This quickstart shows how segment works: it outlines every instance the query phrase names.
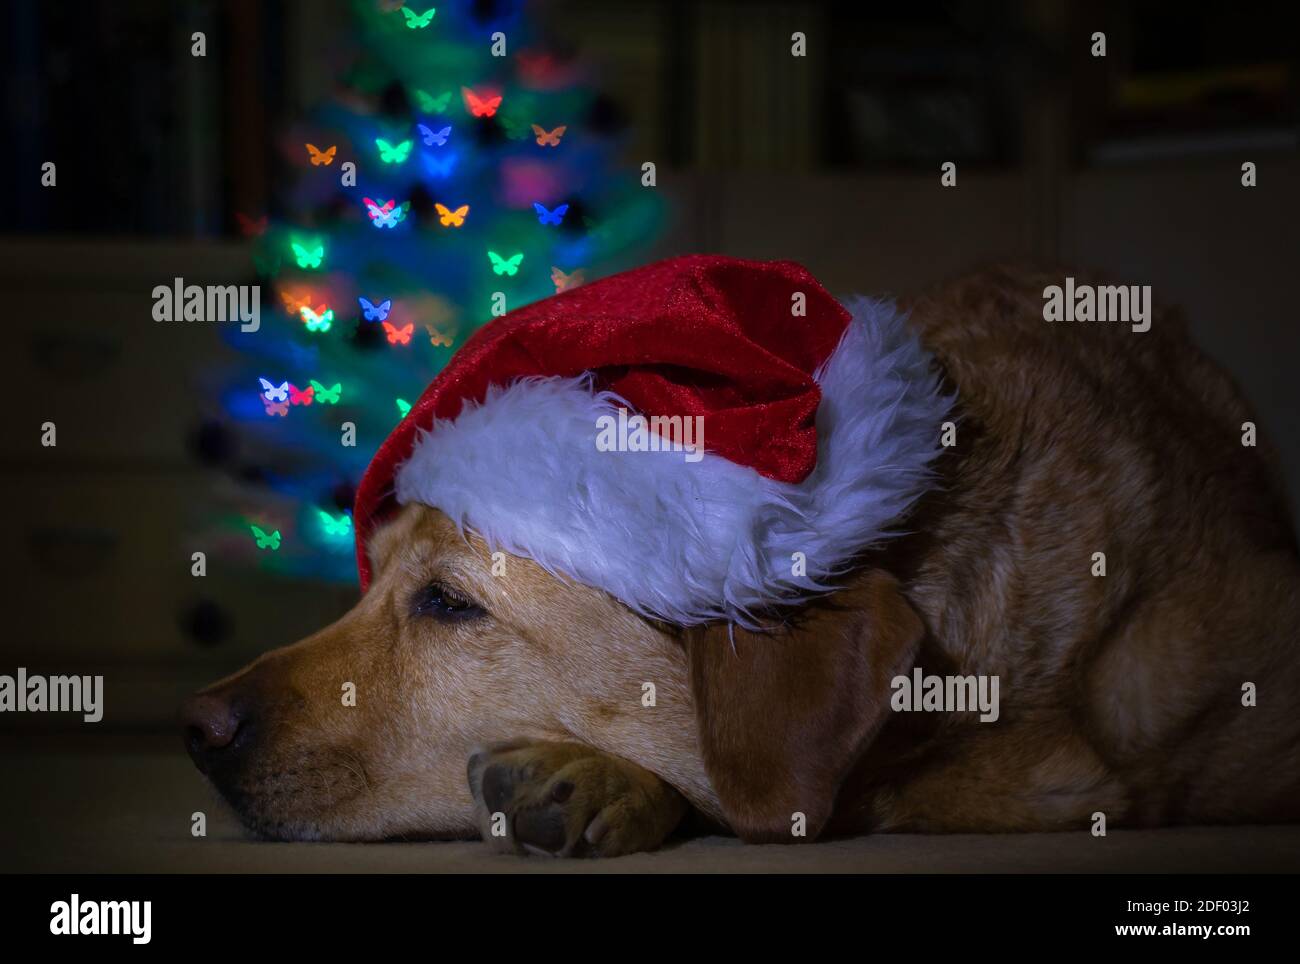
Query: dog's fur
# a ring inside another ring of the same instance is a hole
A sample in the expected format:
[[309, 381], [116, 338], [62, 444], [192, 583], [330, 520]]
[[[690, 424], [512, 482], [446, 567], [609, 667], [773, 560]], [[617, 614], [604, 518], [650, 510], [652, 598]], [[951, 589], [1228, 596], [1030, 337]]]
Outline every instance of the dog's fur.
[[[1042, 292], [1062, 275], [995, 268], [944, 286], [904, 307], [958, 398], [957, 445], [940, 457], [935, 485], [901, 526], [906, 533], [865, 554], [840, 591], [797, 612], [775, 614], [769, 633], [718, 625], [682, 630], [642, 619], [602, 592], [553, 577], [529, 560], [511, 556], [495, 576], [489, 547], [432, 509], [409, 505], [373, 539], [374, 584], [350, 614], [307, 640], [270, 654], [194, 698], [188, 710], [194, 756], [251, 827], [271, 837], [349, 839], [480, 834], [504, 848], [609, 855], [657, 846], [691, 808], [747, 840], [786, 841], [871, 830], [982, 831], [1085, 829], [1098, 811], [1114, 826], [1300, 819], [1300, 563], [1280, 475], [1266, 445], [1242, 446], [1249, 411], [1227, 377], [1190, 345], [1173, 313], [1158, 314], [1145, 334], [1111, 323], [1045, 323]], [[917, 665], [927, 673], [999, 676], [1001, 719], [981, 724], [974, 713], [891, 713], [890, 680]], [[411, 599], [432, 582], [476, 602], [483, 612], [455, 620], [413, 615]], [[343, 706], [341, 687], [356, 684], [357, 706]], [[1258, 687], [1257, 706], [1242, 705], [1245, 683]], [[1095, 552], [1105, 553], [1106, 575], [1092, 575]], [[808, 836], [792, 835], [802, 814]]]

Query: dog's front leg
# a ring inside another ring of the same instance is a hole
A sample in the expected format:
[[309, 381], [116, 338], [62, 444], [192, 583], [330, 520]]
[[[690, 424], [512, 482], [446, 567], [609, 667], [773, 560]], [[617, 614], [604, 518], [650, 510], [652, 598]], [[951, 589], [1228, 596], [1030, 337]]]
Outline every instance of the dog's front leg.
[[688, 808], [683, 795], [656, 775], [631, 762], [581, 744], [564, 742], [516, 741], [479, 750], [470, 757], [467, 775], [484, 841], [500, 851], [558, 856], [613, 856], [654, 849], [677, 827]]

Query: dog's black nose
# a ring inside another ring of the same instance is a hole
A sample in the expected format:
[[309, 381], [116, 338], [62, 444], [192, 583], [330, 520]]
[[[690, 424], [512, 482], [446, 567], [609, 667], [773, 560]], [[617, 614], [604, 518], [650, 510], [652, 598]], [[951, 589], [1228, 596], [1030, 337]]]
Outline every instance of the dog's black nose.
[[206, 772], [218, 758], [228, 755], [236, 742], [236, 738], [248, 722], [243, 713], [239, 712], [229, 699], [214, 693], [200, 693], [189, 698], [182, 708], [181, 717], [185, 732], [185, 741], [188, 752], [200, 770]]

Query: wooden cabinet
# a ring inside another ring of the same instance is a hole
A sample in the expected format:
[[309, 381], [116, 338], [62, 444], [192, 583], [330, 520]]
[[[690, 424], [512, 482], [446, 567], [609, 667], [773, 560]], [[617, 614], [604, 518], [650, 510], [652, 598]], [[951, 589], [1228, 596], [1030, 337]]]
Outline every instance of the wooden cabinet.
[[[194, 284], [249, 282], [246, 253], [237, 245], [106, 242], [0, 242], [0, 285], [9, 319], [10, 342], [0, 357], [0, 392], [6, 416], [0, 423], [0, 488], [9, 514], [0, 529], [0, 585], [4, 585], [5, 621], [0, 653], [7, 672], [22, 664], [32, 671], [106, 674], [106, 725], [166, 722], [174, 712], [178, 693], [224, 674], [266, 649], [294, 641], [340, 615], [355, 598], [355, 587], [310, 584], [225, 564], [203, 541], [226, 480], [194, 459], [192, 440], [199, 423], [220, 410], [203, 381], [227, 355], [216, 322], [154, 322], [151, 290], [179, 276]], [[60, 726], [53, 714], [5, 721], [7, 725]], [[191, 552], [209, 551], [207, 577], [191, 575]], [[55, 423], [57, 446], [41, 446], [41, 425]]]

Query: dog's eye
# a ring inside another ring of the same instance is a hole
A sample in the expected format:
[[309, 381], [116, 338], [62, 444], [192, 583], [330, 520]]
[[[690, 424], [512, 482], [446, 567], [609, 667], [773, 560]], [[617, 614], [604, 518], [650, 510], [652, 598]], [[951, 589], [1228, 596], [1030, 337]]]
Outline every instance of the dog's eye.
[[415, 615], [432, 617], [444, 620], [457, 620], [481, 615], [484, 611], [471, 600], [441, 584], [433, 583], [416, 592], [412, 602], [412, 609]]

